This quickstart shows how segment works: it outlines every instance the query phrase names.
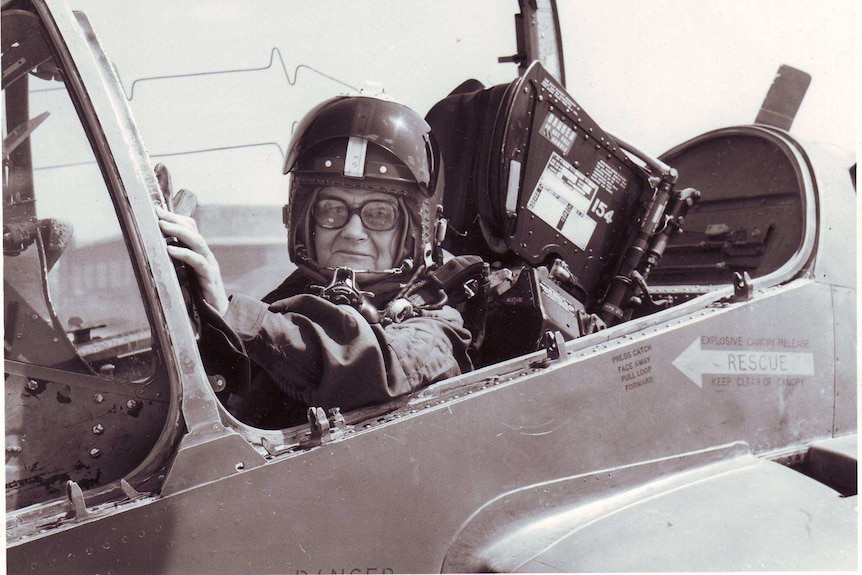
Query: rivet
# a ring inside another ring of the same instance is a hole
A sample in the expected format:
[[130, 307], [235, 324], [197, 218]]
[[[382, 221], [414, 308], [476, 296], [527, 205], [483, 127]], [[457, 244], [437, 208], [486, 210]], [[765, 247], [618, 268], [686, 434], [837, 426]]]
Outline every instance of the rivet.
[[93, 458], [97, 458], [101, 456], [101, 450], [97, 448], [92, 448], [90, 451], [90, 456]]
[[330, 160], [326, 160], [324, 163], [325, 167], [329, 168], [330, 167], [332, 166], [332, 161]]
[[92, 431], [93, 433], [99, 435], [103, 433], [104, 433], [104, 426], [100, 423], [99, 423], [94, 426], [93, 425]]
[[32, 391], [34, 391], [38, 389], [39, 388], [39, 384], [36, 380], [30, 379], [27, 383], [27, 388]]
[[134, 409], [138, 406], [137, 400], [131, 399], [129, 400], [128, 400], [126, 405], [129, 410]]
[[102, 403], [104, 400], [104, 396], [100, 393], [96, 393], [93, 398], [94, 402], [97, 403]]
[[385, 174], [387, 171], [387, 167], [385, 166], [380, 166], [379, 169], [380, 173]]

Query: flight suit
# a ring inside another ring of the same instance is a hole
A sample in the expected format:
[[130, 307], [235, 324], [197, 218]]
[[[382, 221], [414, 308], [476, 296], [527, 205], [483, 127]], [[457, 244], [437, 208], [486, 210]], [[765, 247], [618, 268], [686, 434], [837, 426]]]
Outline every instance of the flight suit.
[[[255, 368], [252, 387], [236, 414], [239, 418], [262, 427], [272, 427], [271, 415], [279, 427], [285, 424], [275, 411], [289, 411], [289, 419], [299, 419], [307, 406], [328, 408], [339, 407], [344, 411], [371, 404], [386, 402], [434, 382], [473, 369], [467, 351], [471, 339], [459, 312], [451, 307], [426, 311], [420, 316], [387, 325], [371, 324], [355, 309], [346, 305], [336, 305], [318, 296], [304, 293], [267, 303], [244, 295], [233, 295], [224, 319], [242, 339]], [[285, 402], [273, 387], [277, 387], [290, 401]]]

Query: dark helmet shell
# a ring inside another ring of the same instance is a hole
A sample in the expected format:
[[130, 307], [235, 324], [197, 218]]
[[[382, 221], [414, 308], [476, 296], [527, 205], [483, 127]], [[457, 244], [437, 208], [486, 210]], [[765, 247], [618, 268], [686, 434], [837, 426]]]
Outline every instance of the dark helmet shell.
[[401, 259], [395, 266], [402, 273], [409, 273], [416, 264], [427, 261], [436, 248], [435, 230], [438, 214], [438, 205], [442, 203], [442, 180], [441, 158], [429, 126], [421, 116], [406, 106], [388, 99], [361, 94], [333, 98], [318, 105], [301, 120], [294, 134], [286, 156], [284, 173], [291, 176], [289, 204], [286, 215], [289, 254], [293, 262], [314, 276], [319, 276], [321, 271], [314, 260], [311, 228], [309, 222], [309, 207], [318, 189], [325, 186], [365, 189], [387, 193], [398, 197], [406, 212], [408, 224]]

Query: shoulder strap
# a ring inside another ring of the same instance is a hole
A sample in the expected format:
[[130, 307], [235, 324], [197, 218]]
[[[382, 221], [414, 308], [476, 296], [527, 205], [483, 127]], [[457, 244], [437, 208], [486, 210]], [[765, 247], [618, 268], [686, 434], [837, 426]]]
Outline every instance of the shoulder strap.
[[488, 274], [488, 266], [481, 257], [472, 255], [454, 257], [411, 285], [401, 296], [396, 298], [388, 304], [384, 312], [384, 319], [396, 323], [420, 314], [424, 310], [440, 309], [445, 305], [457, 305], [471, 298], [480, 291]]

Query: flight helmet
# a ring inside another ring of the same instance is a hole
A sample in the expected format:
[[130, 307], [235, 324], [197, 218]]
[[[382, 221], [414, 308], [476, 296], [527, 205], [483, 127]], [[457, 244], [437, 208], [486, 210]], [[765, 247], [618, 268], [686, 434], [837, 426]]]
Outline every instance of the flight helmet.
[[320, 189], [327, 186], [383, 192], [397, 198], [404, 228], [393, 268], [382, 270], [355, 270], [369, 281], [375, 282], [381, 279], [398, 279], [412, 274], [422, 265], [433, 265], [439, 251], [437, 226], [442, 195], [442, 171], [440, 155], [430, 127], [421, 116], [409, 108], [387, 97], [361, 93], [357, 95], [343, 95], [324, 101], [305, 115], [296, 128], [287, 153], [283, 172], [290, 175], [289, 203], [285, 206], [284, 220], [288, 230], [288, 250], [292, 261], [312, 279], [325, 282], [332, 278], [334, 270], [322, 268], [316, 260], [314, 249], [315, 226], [311, 208]]

